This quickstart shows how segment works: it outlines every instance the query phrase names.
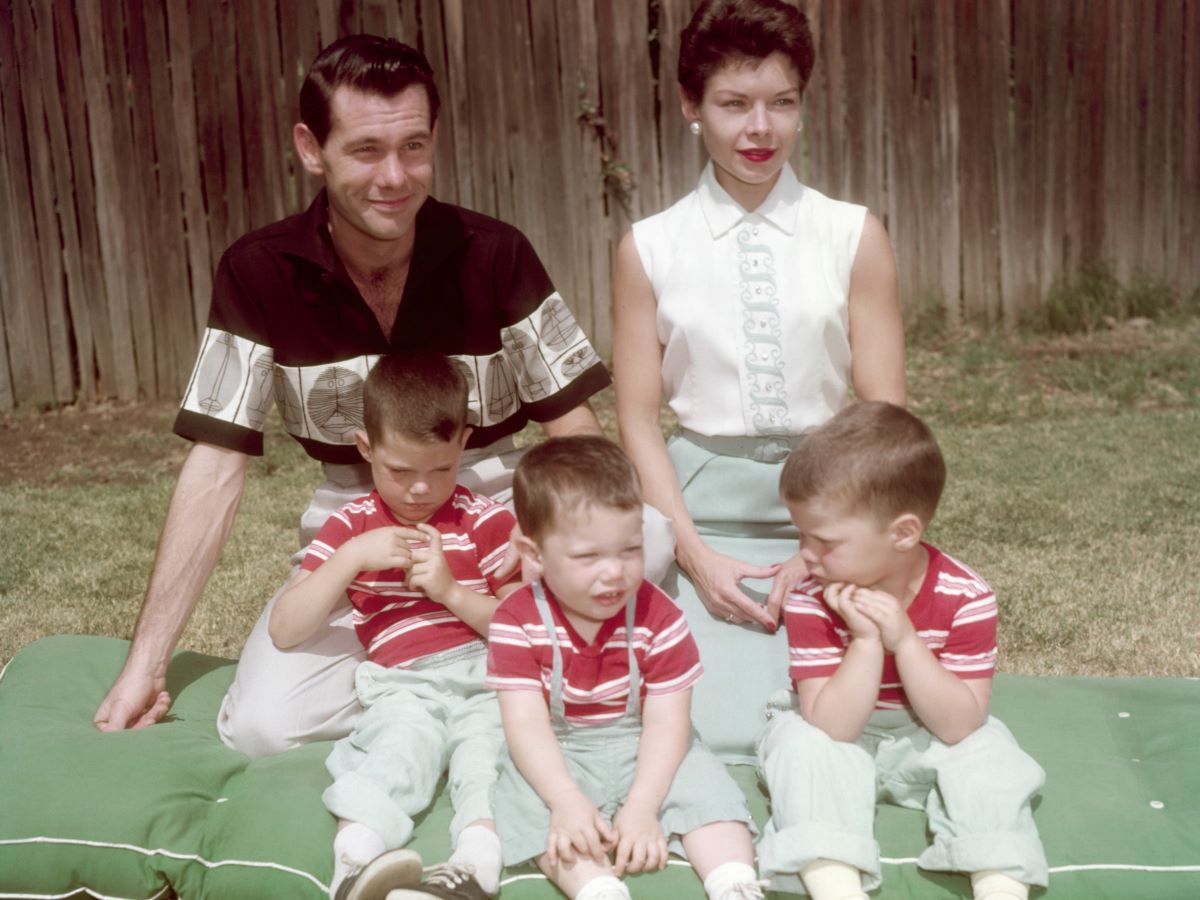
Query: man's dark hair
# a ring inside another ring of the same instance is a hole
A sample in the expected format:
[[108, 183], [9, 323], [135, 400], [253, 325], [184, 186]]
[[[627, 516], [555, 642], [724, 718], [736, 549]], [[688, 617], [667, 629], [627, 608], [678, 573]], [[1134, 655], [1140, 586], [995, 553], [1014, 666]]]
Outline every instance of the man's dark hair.
[[810, 78], [815, 60], [814, 44], [807, 16], [795, 6], [783, 0], [703, 0], [682, 33], [677, 72], [678, 81], [691, 103], [700, 104], [709, 78], [727, 65], [744, 63], [757, 64], [773, 53], [780, 52], [794, 65], [800, 77], [801, 95]]
[[467, 375], [461, 364], [443, 355], [425, 352], [384, 356], [373, 367], [362, 389], [364, 428], [371, 442], [375, 443], [389, 432], [426, 443], [447, 442], [455, 439], [466, 425], [469, 387]]
[[323, 146], [332, 128], [331, 103], [334, 92], [340, 87], [350, 87], [360, 92], [385, 97], [393, 97], [414, 84], [423, 86], [428, 98], [431, 129], [436, 120], [440, 102], [432, 70], [427, 60], [418, 50], [395, 39], [366, 34], [355, 34], [340, 38], [323, 49], [315, 59], [301, 88], [299, 101], [301, 122], [312, 132], [318, 143]]

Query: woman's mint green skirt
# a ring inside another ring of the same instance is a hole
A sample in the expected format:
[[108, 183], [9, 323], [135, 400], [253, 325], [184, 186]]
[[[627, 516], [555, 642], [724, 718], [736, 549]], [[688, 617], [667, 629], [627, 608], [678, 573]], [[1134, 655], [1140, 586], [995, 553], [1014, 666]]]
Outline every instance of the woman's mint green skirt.
[[[687, 576], [674, 564], [661, 585], [683, 608], [698, 645], [705, 673], [693, 690], [692, 719], [704, 742], [725, 762], [755, 763], [754, 740], [765, 724], [767, 704], [772, 694], [788, 686], [788, 648], [783, 623], [773, 635], [756, 625], [732, 625], [708, 613]], [[798, 535], [777, 492], [783, 461], [769, 462], [711, 452], [681, 435], [669, 441], [668, 450], [678, 476], [688, 510], [701, 534], [712, 549], [757, 566], [782, 563], [798, 551]], [[742, 591], [755, 601], [765, 604], [772, 580], [743, 580]]]

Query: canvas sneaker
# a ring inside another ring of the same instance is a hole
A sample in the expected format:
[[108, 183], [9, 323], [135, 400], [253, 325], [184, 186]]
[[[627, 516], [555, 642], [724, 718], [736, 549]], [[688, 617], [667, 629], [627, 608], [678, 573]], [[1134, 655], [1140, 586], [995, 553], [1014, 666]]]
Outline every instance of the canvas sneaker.
[[395, 849], [381, 854], [356, 873], [349, 876], [341, 883], [333, 900], [386, 900], [390, 890], [420, 884], [423, 870], [421, 857], [415, 851], [408, 849]]
[[474, 877], [474, 866], [446, 863], [431, 867], [425, 871], [424, 879], [418, 885], [402, 887], [387, 894], [386, 900], [453, 900], [490, 900], [489, 896]]

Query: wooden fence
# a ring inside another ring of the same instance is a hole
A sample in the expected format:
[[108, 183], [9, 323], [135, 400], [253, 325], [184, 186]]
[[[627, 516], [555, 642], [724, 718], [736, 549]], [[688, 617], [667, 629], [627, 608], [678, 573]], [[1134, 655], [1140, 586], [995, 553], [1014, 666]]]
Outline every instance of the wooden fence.
[[[122, 400], [177, 396], [190, 368], [219, 254], [240, 233], [302, 208], [318, 186], [300, 168], [289, 142], [300, 78], [321, 45], [352, 30], [391, 34], [423, 48], [436, 71], [443, 96], [435, 189], [438, 196], [509, 220], [527, 232], [562, 292], [604, 353], [609, 349], [608, 280], [613, 242], [633, 219], [658, 210], [690, 190], [703, 159], [699, 144], [683, 127], [673, 75], [679, 36], [692, 0], [8, 0], [0, 18], [0, 409], [112, 397]], [[885, 220], [898, 253], [903, 300], [943, 303], [949, 315], [1012, 324], [1021, 309], [1037, 303], [1056, 277], [1102, 260], [1122, 279], [1145, 273], [1188, 291], [1200, 283], [1200, 0], [801, 0], [809, 9], [820, 46], [818, 68], [805, 99], [806, 135], [794, 161], [804, 180], [834, 196], [866, 203]]]

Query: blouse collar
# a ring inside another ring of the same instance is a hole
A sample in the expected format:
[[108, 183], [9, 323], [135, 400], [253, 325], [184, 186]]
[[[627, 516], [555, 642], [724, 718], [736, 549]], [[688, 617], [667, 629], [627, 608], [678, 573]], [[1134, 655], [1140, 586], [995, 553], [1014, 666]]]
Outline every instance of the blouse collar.
[[752, 216], [760, 218], [789, 236], [796, 232], [801, 204], [805, 188], [795, 176], [790, 164], [785, 164], [775, 185], [763, 203], [751, 213], [746, 212], [721, 186], [715, 178], [714, 163], [710, 159], [702, 172], [697, 190], [701, 209], [714, 239], [721, 237], [745, 219]]

